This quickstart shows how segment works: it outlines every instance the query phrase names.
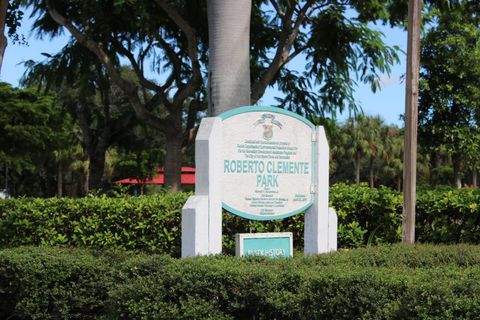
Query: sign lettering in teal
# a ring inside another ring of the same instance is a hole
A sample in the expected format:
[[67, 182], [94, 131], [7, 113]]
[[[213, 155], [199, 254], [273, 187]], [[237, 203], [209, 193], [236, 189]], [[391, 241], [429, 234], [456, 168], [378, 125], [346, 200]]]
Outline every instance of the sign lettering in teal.
[[237, 256], [253, 256], [251, 255], [263, 256], [271, 258], [285, 257], [289, 257], [293, 256], [292, 239], [292, 233], [258, 233], [256, 234], [241, 234], [237, 235]]
[[282, 219], [304, 211], [312, 205], [313, 201], [312, 190], [314, 190], [314, 137], [316, 133], [316, 128], [311, 122], [291, 112], [279, 108], [254, 106], [237, 108], [220, 115], [223, 124], [222, 163], [222, 206], [230, 212], [248, 219], [265, 220]]

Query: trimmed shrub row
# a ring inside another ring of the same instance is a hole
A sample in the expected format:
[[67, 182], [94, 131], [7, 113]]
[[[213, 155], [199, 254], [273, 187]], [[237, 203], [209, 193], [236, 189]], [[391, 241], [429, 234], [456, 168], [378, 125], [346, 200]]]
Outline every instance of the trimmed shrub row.
[[[135, 197], [127, 196], [114, 198], [102, 197], [90, 197], [78, 199], [65, 198], [37, 199], [23, 198], [0, 201], [0, 247], [9, 247], [23, 245], [62, 245], [95, 248], [118, 248], [146, 252], [163, 253], [178, 257], [180, 252], [181, 208], [190, 194], [185, 193], [160, 195]], [[400, 194], [387, 188], [372, 189], [364, 185], [357, 186], [353, 185], [338, 184], [331, 187], [330, 198], [331, 206], [335, 208], [339, 219], [338, 242], [340, 247], [351, 248], [372, 244], [391, 243], [397, 242], [401, 240], [402, 199]], [[450, 189], [418, 191], [416, 232], [419, 242], [446, 243], [480, 243], [480, 192], [476, 189], [448, 190]], [[234, 253], [234, 234], [241, 232], [291, 231], [294, 235], [294, 245], [299, 249], [303, 244], [303, 214], [282, 220], [262, 222], [246, 220], [224, 212], [223, 222], [224, 244], [225, 253]]]
[[158, 255], [147, 256], [124, 253], [96, 252], [78, 249], [32, 248], [0, 249], [0, 319], [296, 319], [476, 319], [480, 317], [480, 248], [476, 246], [405, 246], [395, 245], [349, 251], [311, 257], [271, 260], [261, 258], [239, 259], [228, 257], [208, 257], [180, 260]]
[[105, 196], [74, 199], [70, 198], [51, 198], [47, 199], [31, 198], [8, 199], [0, 202], [0, 246], [7, 247], [23, 245], [63, 245], [96, 248], [114, 248], [150, 252], [159, 252], [178, 256], [180, 251], [180, 243], [181, 209], [189, 195], [185, 193], [177, 193], [154, 196], [148, 196], [136, 197], [130, 196], [111, 198]]

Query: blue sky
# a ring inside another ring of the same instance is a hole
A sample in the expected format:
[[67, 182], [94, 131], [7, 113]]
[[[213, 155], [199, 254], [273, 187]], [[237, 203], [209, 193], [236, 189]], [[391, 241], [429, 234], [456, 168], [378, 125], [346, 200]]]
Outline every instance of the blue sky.
[[[380, 115], [387, 124], [394, 124], [398, 126], [403, 126], [403, 121], [400, 120], [400, 115], [404, 113], [405, 107], [405, 83], [399, 80], [405, 74], [406, 66], [406, 54], [399, 53], [401, 62], [393, 67], [390, 76], [382, 75], [382, 89], [374, 94], [367, 85], [359, 84], [355, 91], [355, 98], [362, 108], [365, 114], [372, 115]], [[0, 81], [4, 81], [16, 86], [24, 71], [23, 62], [31, 59], [37, 61], [42, 61], [45, 57], [40, 54], [44, 52], [52, 54], [59, 51], [66, 41], [66, 37], [52, 40], [47, 38], [42, 40], [36, 39], [34, 35], [30, 33], [30, 22], [26, 20], [19, 32], [26, 36], [28, 41], [28, 46], [15, 45], [11, 43], [7, 46], [0, 76]], [[372, 27], [385, 33], [385, 41], [389, 46], [397, 45], [406, 53], [407, 32], [398, 28], [393, 29], [387, 26], [377, 25]], [[279, 93], [274, 89], [269, 89], [261, 99], [261, 105], [276, 105], [274, 98]], [[344, 114], [339, 116], [339, 120], [345, 119], [349, 114]], [[300, 61], [292, 61], [292, 63], [303, 63]]]

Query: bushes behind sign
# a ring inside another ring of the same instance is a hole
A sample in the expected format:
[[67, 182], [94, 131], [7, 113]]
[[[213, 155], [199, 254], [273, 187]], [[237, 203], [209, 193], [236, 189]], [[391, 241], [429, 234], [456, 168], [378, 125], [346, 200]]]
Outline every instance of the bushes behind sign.
[[272, 260], [263, 258], [237, 259], [230, 257], [207, 257], [182, 260], [160, 255], [145, 256], [128, 253], [97, 252], [77, 249], [32, 248], [0, 249], [0, 319], [296, 319], [480, 319], [480, 248], [476, 246], [405, 246], [395, 245], [360, 249], [319, 256]]
[[[163, 253], [179, 257], [180, 247], [180, 230], [181, 208], [190, 194], [184, 193], [151, 196], [109, 198], [105, 197], [90, 197], [79, 199], [62, 198], [42, 199], [31, 199], [27, 198], [0, 200], [0, 247], [8, 247], [22, 245], [63, 245], [96, 248], [120, 248], [137, 251]], [[336, 208], [339, 219], [339, 246], [345, 248], [357, 247], [369, 244], [389, 243], [401, 241], [401, 212], [402, 200], [401, 195], [387, 188], [370, 189], [365, 185], [358, 186], [338, 184], [330, 188], [330, 205]], [[441, 190], [419, 190], [417, 202], [417, 237], [420, 242], [445, 243], [457, 243], [461, 242], [480, 243], [480, 191], [473, 189], [452, 190], [444, 189]], [[234, 254], [234, 234], [238, 232], [260, 232], [289, 231], [294, 233], [294, 244], [297, 248], [303, 244], [303, 215], [297, 215], [283, 220], [262, 222], [251, 221], [228, 214], [224, 214], [224, 252]]]

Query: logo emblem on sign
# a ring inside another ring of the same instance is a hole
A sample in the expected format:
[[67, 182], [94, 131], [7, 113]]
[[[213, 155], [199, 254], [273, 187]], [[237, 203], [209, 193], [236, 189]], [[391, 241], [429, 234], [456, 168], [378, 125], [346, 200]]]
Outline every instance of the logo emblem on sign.
[[254, 127], [255, 127], [261, 124], [264, 130], [263, 133], [263, 138], [268, 141], [272, 139], [273, 137], [273, 127], [274, 125], [281, 129], [282, 129], [282, 124], [277, 120], [276, 120], [274, 115], [272, 114], [263, 114], [260, 119], [259, 119], [254, 123]]

